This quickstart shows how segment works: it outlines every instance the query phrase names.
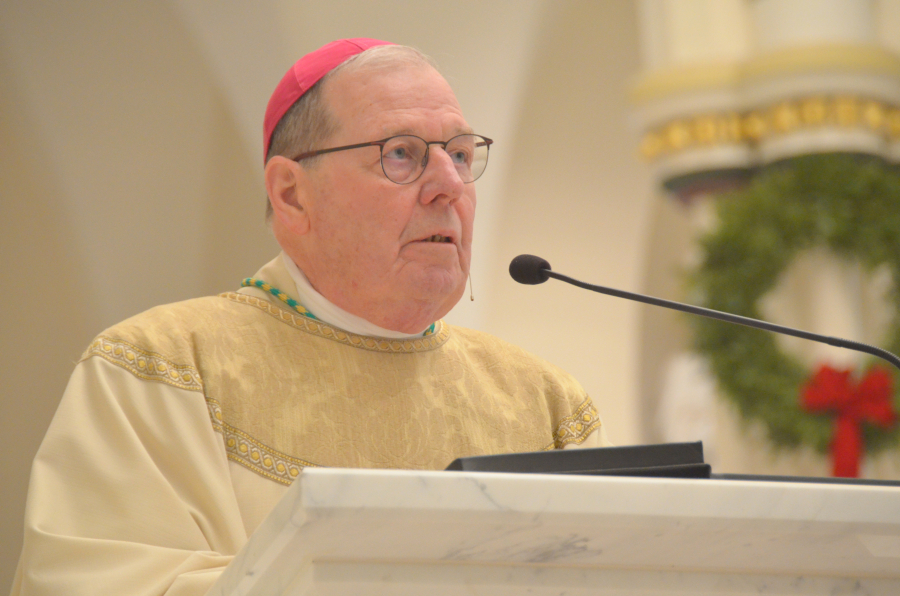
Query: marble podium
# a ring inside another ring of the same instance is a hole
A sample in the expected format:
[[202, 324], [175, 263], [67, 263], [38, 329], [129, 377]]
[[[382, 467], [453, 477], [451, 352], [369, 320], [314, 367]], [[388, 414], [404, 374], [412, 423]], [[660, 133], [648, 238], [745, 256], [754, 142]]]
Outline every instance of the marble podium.
[[286, 595], [500, 595], [691, 594], [900, 594], [900, 487], [739, 481], [453, 472], [431, 472], [307, 468], [209, 592], [217, 596]]

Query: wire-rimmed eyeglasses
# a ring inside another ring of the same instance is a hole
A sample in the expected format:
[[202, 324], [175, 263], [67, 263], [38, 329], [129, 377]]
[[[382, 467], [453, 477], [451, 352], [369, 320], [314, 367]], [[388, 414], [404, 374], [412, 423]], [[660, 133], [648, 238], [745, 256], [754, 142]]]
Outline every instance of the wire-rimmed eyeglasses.
[[460, 134], [446, 141], [427, 141], [415, 135], [399, 135], [380, 140], [307, 152], [294, 157], [293, 162], [328, 153], [371, 146], [379, 146], [381, 150], [381, 163], [384, 174], [391, 181], [398, 184], [409, 184], [416, 181], [423, 173], [428, 163], [430, 145], [440, 145], [451, 158], [462, 182], [471, 184], [483, 174], [488, 161], [489, 149], [494, 140], [479, 135], [471, 134]]

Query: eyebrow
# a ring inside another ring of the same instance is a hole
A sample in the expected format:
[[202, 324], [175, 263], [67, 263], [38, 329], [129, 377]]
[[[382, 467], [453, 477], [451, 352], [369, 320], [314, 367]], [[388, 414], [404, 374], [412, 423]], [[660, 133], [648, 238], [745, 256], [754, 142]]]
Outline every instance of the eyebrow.
[[[411, 128], [404, 128], [402, 129], [393, 130], [386, 133], [388, 137], [400, 135], [408, 135], [419, 136], [418, 131]], [[463, 134], [474, 134], [474, 130], [470, 127], [467, 126], [454, 128], [451, 136], [455, 136]]]

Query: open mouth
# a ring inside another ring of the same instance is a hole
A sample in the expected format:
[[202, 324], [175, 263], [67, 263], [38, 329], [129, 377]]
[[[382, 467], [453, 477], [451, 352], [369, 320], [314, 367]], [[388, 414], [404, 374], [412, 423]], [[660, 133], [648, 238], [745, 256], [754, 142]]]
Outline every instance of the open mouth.
[[423, 242], [442, 243], [452, 243], [452, 238], [440, 235], [441, 234], [437, 234], [430, 237], [426, 238], [422, 240]]

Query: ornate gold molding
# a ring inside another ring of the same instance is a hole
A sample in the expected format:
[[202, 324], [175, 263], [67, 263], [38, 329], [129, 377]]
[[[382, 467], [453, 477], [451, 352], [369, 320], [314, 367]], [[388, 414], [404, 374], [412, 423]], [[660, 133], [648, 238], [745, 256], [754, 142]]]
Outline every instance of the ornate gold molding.
[[815, 95], [780, 102], [744, 113], [733, 112], [707, 113], [672, 120], [645, 133], [641, 141], [640, 150], [642, 156], [649, 160], [691, 149], [699, 149], [740, 144], [754, 144], [771, 137], [802, 131], [826, 128], [858, 129], [878, 135], [892, 141], [900, 139], [900, 107], [875, 99], [850, 95]]

